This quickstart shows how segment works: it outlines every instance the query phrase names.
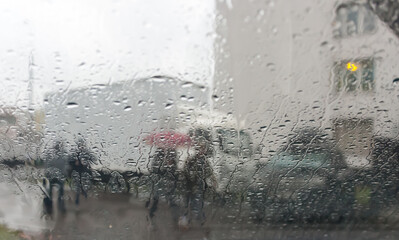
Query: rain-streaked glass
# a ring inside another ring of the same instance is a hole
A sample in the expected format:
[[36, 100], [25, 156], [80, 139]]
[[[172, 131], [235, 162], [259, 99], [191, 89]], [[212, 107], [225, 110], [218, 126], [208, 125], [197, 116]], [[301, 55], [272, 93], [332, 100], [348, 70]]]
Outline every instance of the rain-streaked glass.
[[253, 0], [159, 1], [103, 0], [39, 1], [17, 0], [0, 2], [0, 82], [0, 239], [315, 239], [397, 239], [399, 235], [399, 71], [399, 3], [389, 0], [306, 0], [300, 1]]

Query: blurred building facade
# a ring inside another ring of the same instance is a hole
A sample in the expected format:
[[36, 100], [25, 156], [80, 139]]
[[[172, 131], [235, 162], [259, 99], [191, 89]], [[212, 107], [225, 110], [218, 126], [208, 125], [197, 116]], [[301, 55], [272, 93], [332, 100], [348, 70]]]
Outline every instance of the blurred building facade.
[[399, 63], [399, 40], [387, 25], [371, 11], [366, 1], [322, 1], [314, 0], [292, 1], [248, 1], [230, 0], [217, 3], [216, 29], [218, 36], [215, 45], [215, 72], [213, 98], [217, 100], [214, 109], [232, 112], [253, 131], [255, 137], [262, 139], [265, 146], [263, 154], [266, 158], [278, 150], [292, 133], [301, 129], [311, 127], [324, 131], [337, 140], [337, 143], [344, 152], [348, 161], [354, 166], [367, 166], [373, 141], [376, 137], [397, 138], [399, 133], [399, 115], [398, 95], [399, 87], [392, 82], [399, 76], [396, 69]]

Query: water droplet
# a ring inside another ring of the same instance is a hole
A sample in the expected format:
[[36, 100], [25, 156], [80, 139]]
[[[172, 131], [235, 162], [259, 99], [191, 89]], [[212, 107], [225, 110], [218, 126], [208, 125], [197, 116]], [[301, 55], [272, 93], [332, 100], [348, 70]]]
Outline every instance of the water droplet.
[[399, 78], [395, 78], [393, 81], [393, 84], [398, 85], [399, 85]]
[[279, 29], [275, 26], [273, 26], [272, 31], [273, 34], [277, 34], [278, 30]]
[[261, 10], [258, 10], [257, 15], [257, 19], [259, 20], [265, 15], [265, 11], [263, 9], [259, 9]]
[[274, 71], [275, 69], [275, 64], [273, 63], [268, 63], [266, 66], [271, 70], [269, 71]]
[[267, 129], [267, 126], [261, 126], [258, 131], [261, 132]]
[[216, 103], [219, 99], [220, 98], [216, 95], [212, 95], [212, 98]]
[[74, 108], [78, 107], [78, 104], [74, 102], [68, 102], [67, 104], [67, 108]]
[[124, 111], [130, 111], [132, 109], [131, 106], [126, 106], [124, 109]]
[[173, 105], [173, 103], [168, 103], [165, 105], [165, 109], [170, 109]]
[[180, 99], [185, 101], [186, 99], [187, 101], [187, 96], [186, 95], [182, 95], [181, 94]]
[[274, 7], [275, 5], [274, 1], [271, 1], [267, 4], [271, 7]]
[[182, 85], [183, 88], [189, 88], [193, 86], [193, 83], [189, 82], [184, 82]]
[[64, 80], [58, 79], [57, 79], [55, 83], [57, 85], [63, 85], [64, 84]]

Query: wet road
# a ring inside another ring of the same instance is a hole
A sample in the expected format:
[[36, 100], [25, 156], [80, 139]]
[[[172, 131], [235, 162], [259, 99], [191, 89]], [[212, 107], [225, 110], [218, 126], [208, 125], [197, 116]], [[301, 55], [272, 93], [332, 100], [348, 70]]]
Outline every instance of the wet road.
[[393, 222], [365, 223], [319, 224], [263, 224], [259, 225], [247, 222], [229, 218], [230, 223], [226, 224], [223, 223], [224, 216], [228, 215], [229, 209], [208, 210], [208, 221], [202, 226], [192, 226], [187, 230], [179, 228], [166, 204], [160, 204], [152, 225], [147, 219], [148, 210], [144, 207], [144, 202], [133, 199], [126, 195], [107, 194], [96, 198], [83, 199], [79, 206], [72, 205], [72, 200], [67, 201], [67, 212], [65, 216], [56, 216], [55, 228], [51, 231], [52, 239], [95, 239], [99, 240], [118, 239], [154, 239], [158, 240], [181, 239], [230, 239], [234, 240], [255, 239], [346, 239], [354, 240], [359, 239], [399, 239], [399, 224]]
[[215, 207], [207, 206], [207, 220], [204, 226], [194, 225], [187, 230], [182, 229], [177, 226], [177, 221], [173, 219], [171, 211], [165, 203], [160, 203], [152, 224], [147, 220], [148, 211], [145, 207], [145, 202], [124, 194], [104, 194], [100, 196], [91, 196], [87, 199], [82, 198], [79, 206], [74, 205], [74, 192], [66, 192], [66, 214], [62, 215], [56, 212], [53, 219], [46, 221], [42, 216], [42, 211], [41, 207], [43, 194], [34, 179], [40, 179], [40, 172], [25, 167], [11, 171], [7, 168], [0, 169], [1, 176], [0, 193], [0, 220], [10, 228], [22, 230], [37, 240], [47, 239], [80, 239], [84, 240], [89, 239], [105, 240], [112, 239], [154, 239], [158, 240], [181, 239], [276, 239], [348, 239], [352, 240], [361, 239], [399, 239], [399, 206], [392, 210], [387, 210], [384, 218], [373, 223], [353, 222], [337, 224], [255, 224], [245, 218], [237, 218], [237, 207]]

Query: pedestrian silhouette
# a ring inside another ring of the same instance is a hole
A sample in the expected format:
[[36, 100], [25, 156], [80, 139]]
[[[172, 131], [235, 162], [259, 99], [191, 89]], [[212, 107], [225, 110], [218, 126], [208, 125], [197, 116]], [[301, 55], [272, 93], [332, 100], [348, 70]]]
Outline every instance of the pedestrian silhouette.
[[210, 131], [203, 129], [195, 129], [190, 134], [192, 137], [195, 150], [195, 155], [187, 159], [183, 172], [185, 188], [185, 213], [184, 217], [188, 218], [188, 223], [197, 222], [202, 225], [205, 222], [206, 218], [204, 211], [204, 204], [207, 193], [214, 193], [216, 189], [217, 185], [216, 179], [212, 168], [207, 158], [212, 157], [213, 151]]

